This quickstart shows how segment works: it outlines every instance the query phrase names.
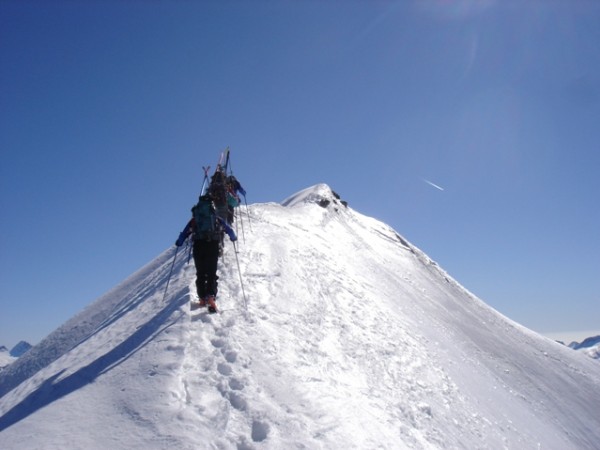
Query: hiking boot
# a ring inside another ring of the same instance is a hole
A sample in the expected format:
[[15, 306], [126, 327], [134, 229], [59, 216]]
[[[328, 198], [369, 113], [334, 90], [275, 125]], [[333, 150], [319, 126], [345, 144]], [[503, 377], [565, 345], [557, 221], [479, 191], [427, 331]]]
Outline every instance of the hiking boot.
[[208, 296], [206, 299], [206, 301], [208, 305], [208, 312], [211, 313], [216, 313], [217, 311], [216, 303], [215, 301], [215, 297], [213, 296]]
[[199, 307], [206, 307], [208, 303], [207, 299], [205, 298], [203, 298], [199, 300]]

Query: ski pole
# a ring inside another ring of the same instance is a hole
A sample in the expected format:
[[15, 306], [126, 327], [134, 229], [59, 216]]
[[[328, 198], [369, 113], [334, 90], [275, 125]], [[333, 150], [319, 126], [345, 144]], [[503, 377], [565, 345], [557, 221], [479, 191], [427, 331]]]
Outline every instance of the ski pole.
[[[243, 193], [244, 201], [246, 208], [246, 213], [248, 217], [248, 221], [250, 229], [250, 232], [253, 232], [251, 220], [248, 207], [245, 190]], [[231, 174], [233, 177], [233, 171], [231, 162], [229, 162], [230, 170], [231, 170]], [[244, 235], [243, 221], [242, 223], [242, 232]], [[240, 221], [242, 221], [241, 216], [242, 218], [242, 213], [240, 213]], [[238, 186], [242, 187], [241, 186], [238, 181]], [[245, 235], [244, 237], [244, 243], [245, 241]], [[240, 202], [240, 207], [241, 205], [241, 200]]]
[[244, 301], [244, 305], [246, 312], [247, 310], [247, 300], [246, 296], [242, 277], [241, 272], [238, 255], [237, 246], [235, 242], [235, 240], [233, 243], [236, 260], [238, 271], [240, 282], [240, 284], [242, 291]]
[[176, 259], [179, 248], [180, 247], [176, 247], [175, 253], [173, 259], [166, 285], [165, 290], [163, 296], [163, 303], [165, 300], [168, 288], [172, 274]]
[[193, 248], [193, 244], [191, 244], [191, 238], [188, 238], [187, 242], [186, 243], [187, 247], [189, 247], [189, 251], [187, 260], [187, 264], [189, 264], [192, 254]]
[[243, 195], [246, 208], [246, 213], [248, 218], [248, 222], [250, 229], [251, 234], [253, 231], [252, 226], [252, 222], [247, 202], [246, 195]]
[[239, 221], [241, 226], [243, 242], [244, 244], [246, 243], [245, 238], [245, 231], [244, 227], [243, 214], [240, 212], [237, 213], [237, 214], [240, 220]]

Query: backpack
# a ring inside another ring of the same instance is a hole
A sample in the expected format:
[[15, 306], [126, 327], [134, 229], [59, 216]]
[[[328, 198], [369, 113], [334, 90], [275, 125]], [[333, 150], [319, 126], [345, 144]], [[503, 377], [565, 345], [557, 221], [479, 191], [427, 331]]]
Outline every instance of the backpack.
[[217, 170], [213, 176], [208, 190], [213, 200], [216, 207], [221, 207], [227, 204], [227, 189], [228, 191], [225, 174], [221, 170]]
[[192, 210], [193, 217], [195, 221], [194, 236], [194, 240], [220, 240], [220, 233], [215, 218], [215, 211], [211, 199], [207, 196], [202, 196]]
[[221, 170], [217, 170], [211, 180], [208, 191], [213, 201], [216, 215], [222, 219], [228, 224], [232, 224], [234, 217], [233, 210], [240, 204], [239, 199], [231, 188], [231, 181], [233, 180], [238, 181], [232, 176], [227, 177], [225, 173]]

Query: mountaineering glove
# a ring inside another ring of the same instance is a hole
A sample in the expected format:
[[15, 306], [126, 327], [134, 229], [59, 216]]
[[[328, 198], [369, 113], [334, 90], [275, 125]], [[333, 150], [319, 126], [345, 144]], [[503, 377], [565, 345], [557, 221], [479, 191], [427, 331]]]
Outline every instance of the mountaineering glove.
[[181, 247], [187, 238], [188, 237], [188, 233], [186, 233], [186, 230], [185, 230], [180, 233], [178, 238], [175, 244], [177, 247]]
[[238, 186], [237, 188], [238, 192], [242, 194], [245, 198], [246, 194], [246, 192], [240, 184], [238, 182]]
[[194, 221], [193, 217], [186, 225], [182, 232], [180, 233], [178, 238], [175, 243], [176, 247], [181, 247], [185, 242], [188, 237], [192, 232]]

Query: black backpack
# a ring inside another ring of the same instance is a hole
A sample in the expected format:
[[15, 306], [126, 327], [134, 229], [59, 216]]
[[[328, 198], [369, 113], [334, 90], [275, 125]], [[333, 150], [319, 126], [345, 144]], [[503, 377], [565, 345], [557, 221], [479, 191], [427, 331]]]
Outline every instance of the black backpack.
[[201, 196], [197, 204], [192, 209], [193, 218], [195, 219], [194, 238], [196, 240], [220, 240], [220, 234], [217, 223], [216, 224], [215, 211], [210, 196]]

